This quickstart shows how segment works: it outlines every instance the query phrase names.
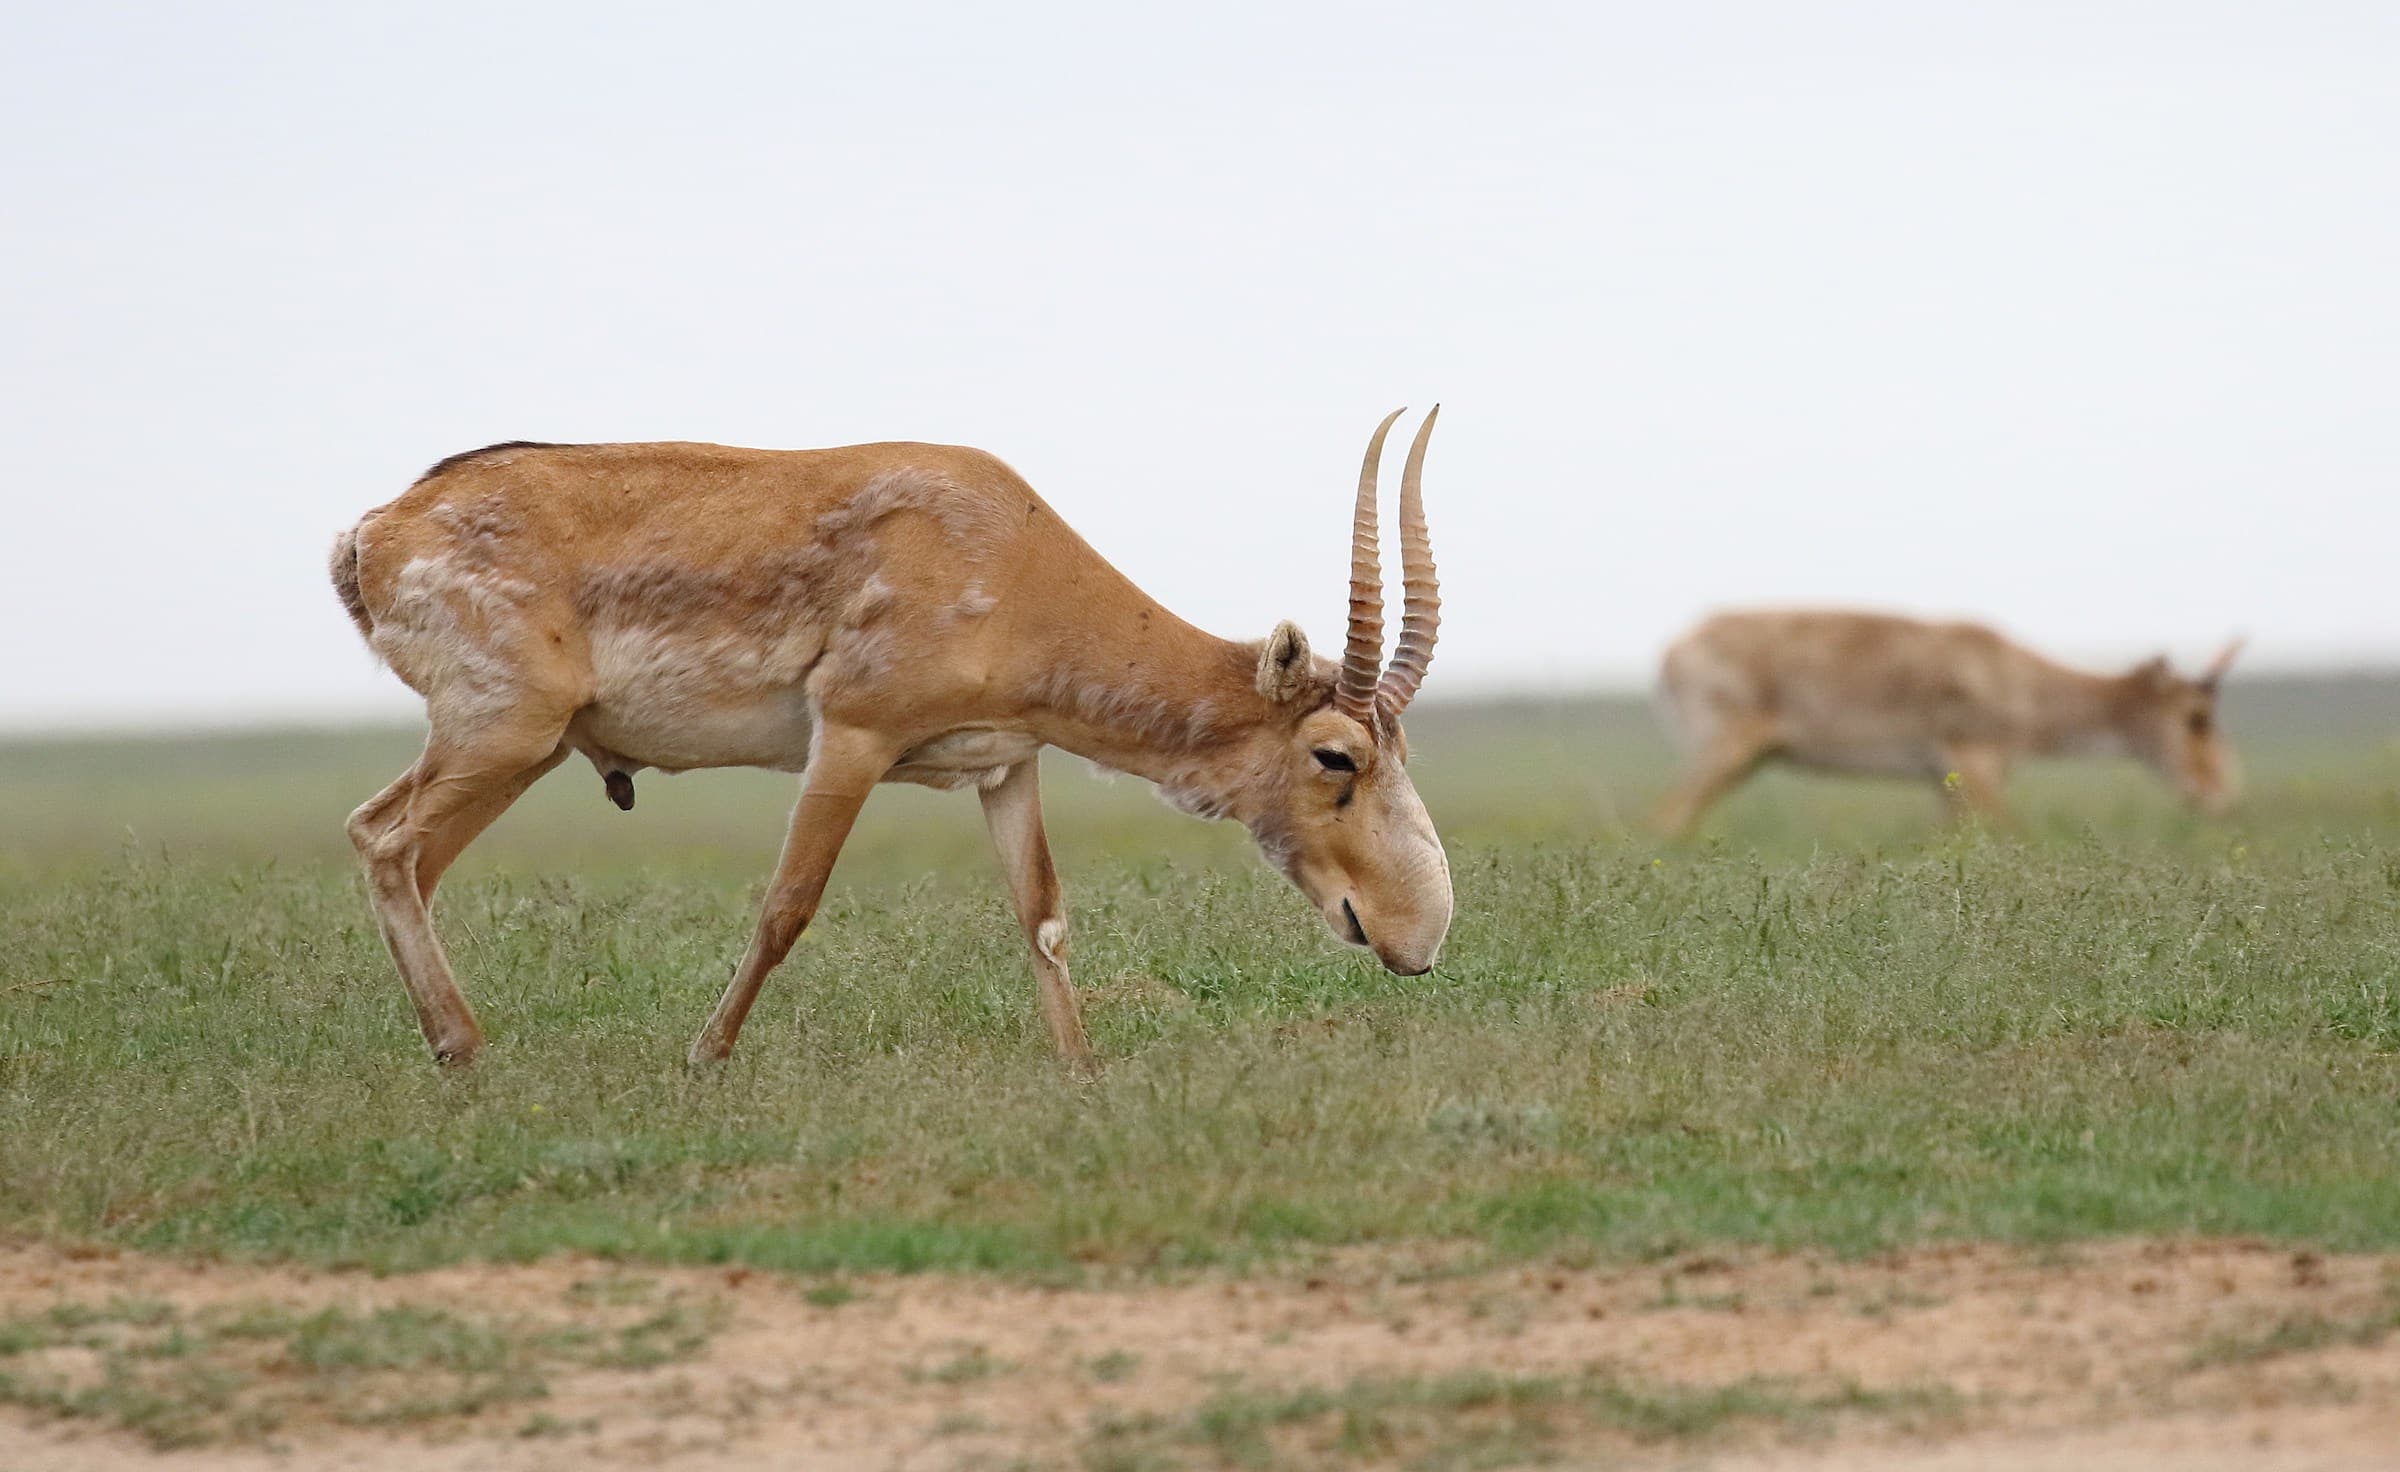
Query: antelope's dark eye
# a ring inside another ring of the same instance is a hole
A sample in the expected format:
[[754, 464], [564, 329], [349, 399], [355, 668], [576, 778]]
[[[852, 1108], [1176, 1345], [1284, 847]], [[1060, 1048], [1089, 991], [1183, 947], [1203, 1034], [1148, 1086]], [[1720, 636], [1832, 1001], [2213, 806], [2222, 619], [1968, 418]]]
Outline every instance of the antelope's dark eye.
[[2206, 736], [2211, 730], [2211, 717], [2206, 711], [2192, 713], [2187, 719], [2188, 729], [2193, 736]]
[[1356, 763], [1348, 754], [1338, 749], [1320, 748], [1313, 751], [1313, 756], [1322, 768], [1329, 771], [1347, 773], [1357, 771]]

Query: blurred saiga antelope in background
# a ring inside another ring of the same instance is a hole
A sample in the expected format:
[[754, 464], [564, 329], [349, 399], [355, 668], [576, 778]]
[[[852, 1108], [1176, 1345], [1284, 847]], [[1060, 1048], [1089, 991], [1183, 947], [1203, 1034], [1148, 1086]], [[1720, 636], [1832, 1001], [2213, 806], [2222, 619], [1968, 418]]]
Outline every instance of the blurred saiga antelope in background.
[[1710, 805], [1771, 759], [1816, 769], [1918, 777], [1936, 782], [1954, 811], [2010, 821], [2002, 789], [2012, 765], [2021, 758], [2085, 753], [2129, 755], [2144, 762], [2202, 812], [2221, 813], [2238, 793], [2238, 767], [2216, 721], [2216, 695], [2241, 641], [2229, 643], [2197, 678], [2181, 678], [2159, 656], [2117, 676], [2089, 673], [2059, 665], [1976, 623], [1922, 621], [1872, 613], [1822, 610], [1731, 612], [1710, 617], [1672, 643], [1664, 656], [1660, 690], [1663, 711], [1691, 751], [1688, 769], [1655, 814], [1656, 827], [1686, 835]]
[[1087, 1044], [1066, 967], [1066, 921], [1040, 815], [1036, 755], [1049, 744], [1148, 779], [1185, 812], [1240, 821], [1337, 934], [1403, 975], [1431, 969], [1452, 916], [1444, 850], [1408, 775], [1400, 719], [1424, 679], [1436, 640], [1440, 599], [1419, 489], [1432, 412], [1410, 446], [1399, 496], [1404, 617], [1385, 668], [1376, 473], [1394, 411], [1372, 435], [1355, 498], [1347, 637], [1340, 664], [1314, 656], [1294, 623], [1248, 644], [1211, 637], [1158, 606], [1074, 533], [1008, 466], [978, 450], [907, 442], [781, 453], [698, 444], [497, 445], [447, 459], [337, 539], [330, 570], [339, 597], [372, 648], [427, 703], [430, 731], [420, 759], [349, 819], [380, 926], [437, 1060], [466, 1062], [483, 1040], [429, 919], [434, 888], [463, 848], [539, 778], [576, 751], [594, 763], [613, 802], [631, 808], [634, 772], [745, 765], [801, 772], [801, 795], [749, 949], [690, 1053], [695, 1063], [726, 1055], [767, 978], [811, 919], [851, 825], [877, 782], [976, 788], [1031, 955], [1043, 1015], [1058, 1052], [1082, 1060]]

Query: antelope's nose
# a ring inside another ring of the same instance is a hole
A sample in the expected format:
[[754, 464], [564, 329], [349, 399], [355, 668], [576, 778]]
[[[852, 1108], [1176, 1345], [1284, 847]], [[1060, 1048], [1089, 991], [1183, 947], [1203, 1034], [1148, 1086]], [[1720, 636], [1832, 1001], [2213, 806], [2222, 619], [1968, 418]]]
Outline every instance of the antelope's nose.
[[1387, 970], [1397, 975], [1411, 977], [1423, 975], [1431, 970], [1438, 953], [1439, 943], [1438, 937], [1432, 948], [1420, 954], [1377, 942], [1367, 931], [1350, 901], [1346, 898], [1341, 904], [1341, 914], [1347, 930], [1345, 937], [1350, 943], [1369, 949]]

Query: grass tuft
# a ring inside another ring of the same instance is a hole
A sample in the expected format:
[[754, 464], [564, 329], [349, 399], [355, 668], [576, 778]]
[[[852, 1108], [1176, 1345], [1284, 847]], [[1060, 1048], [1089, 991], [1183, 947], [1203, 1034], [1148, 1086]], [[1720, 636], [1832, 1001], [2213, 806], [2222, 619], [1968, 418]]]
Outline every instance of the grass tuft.
[[[720, 1304], [673, 1304], [612, 1330], [574, 1323], [476, 1317], [408, 1305], [360, 1313], [336, 1308], [301, 1314], [273, 1303], [249, 1303], [188, 1314], [156, 1304], [65, 1305], [0, 1322], [0, 1401], [63, 1418], [88, 1419], [136, 1432], [160, 1449], [263, 1438], [291, 1423], [314, 1417], [362, 1427], [455, 1422], [545, 1396], [545, 1373], [561, 1367], [645, 1368], [697, 1355], [724, 1319]], [[522, 1424], [523, 1436], [563, 1434], [564, 1425], [538, 1416]]]
[[1589, 1445], [1596, 1434], [1639, 1444], [1710, 1440], [1761, 1427], [1786, 1435], [1820, 1432], [1839, 1416], [1870, 1416], [1917, 1422], [1954, 1415], [1959, 1399], [1946, 1389], [1869, 1390], [1853, 1385], [1818, 1391], [1757, 1379], [1712, 1387], [1654, 1387], [1599, 1373], [1571, 1380], [1469, 1373], [1435, 1378], [1358, 1379], [1341, 1386], [1270, 1391], [1228, 1388], [1182, 1417], [1104, 1415], [1092, 1427], [1084, 1458], [1090, 1467], [1175, 1466], [1177, 1447], [1200, 1447], [1215, 1466], [1265, 1469], [1368, 1462], [1434, 1469], [1494, 1467], [1546, 1459], [1559, 1444]]
[[2284, 1315], [2265, 1326], [2213, 1335], [2194, 1350], [2187, 1365], [2194, 1369], [2253, 1364], [2270, 1359], [2335, 1347], [2373, 1348], [2400, 1332], [2400, 1289], [2393, 1289], [2380, 1306], [2356, 1315], [2330, 1316], [2308, 1311]]

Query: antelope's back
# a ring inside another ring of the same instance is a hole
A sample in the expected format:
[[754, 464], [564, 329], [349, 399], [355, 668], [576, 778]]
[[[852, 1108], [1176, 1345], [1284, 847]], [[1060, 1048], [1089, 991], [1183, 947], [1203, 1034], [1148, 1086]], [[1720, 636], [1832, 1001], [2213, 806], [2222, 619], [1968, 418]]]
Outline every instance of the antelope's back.
[[1882, 614], [1839, 610], [1729, 612], [1709, 617], [1669, 647], [1662, 673], [1662, 697], [1679, 728], [1703, 741], [1727, 722], [1755, 723], [1796, 759], [1843, 767], [1876, 770], [1918, 769], [1934, 759], [1932, 745], [2022, 722], [2030, 696], [2028, 656], [1990, 629], [1970, 623], [1928, 622]]
[[680, 442], [573, 445], [511, 443], [452, 457], [434, 466], [402, 496], [370, 513], [360, 532], [361, 579], [372, 610], [378, 580], [412, 557], [458, 555], [555, 570], [665, 562], [692, 569], [720, 569], [756, 562], [766, 553], [843, 535], [903, 510], [919, 510], [946, 529], [998, 534], [1032, 491], [1002, 462], [985, 452], [963, 447], [897, 441], [818, 450], [774, 451]]

